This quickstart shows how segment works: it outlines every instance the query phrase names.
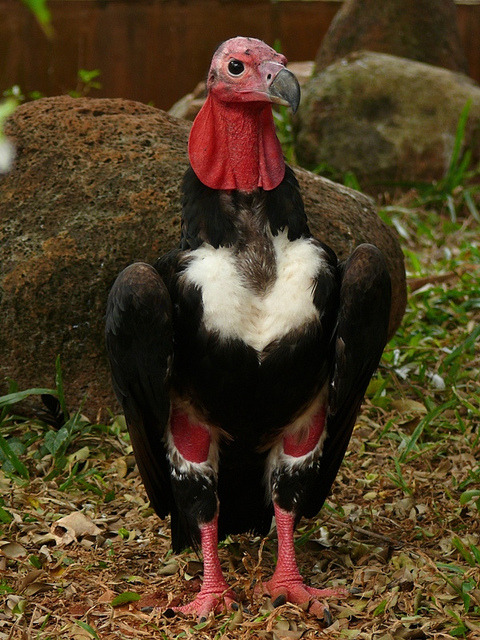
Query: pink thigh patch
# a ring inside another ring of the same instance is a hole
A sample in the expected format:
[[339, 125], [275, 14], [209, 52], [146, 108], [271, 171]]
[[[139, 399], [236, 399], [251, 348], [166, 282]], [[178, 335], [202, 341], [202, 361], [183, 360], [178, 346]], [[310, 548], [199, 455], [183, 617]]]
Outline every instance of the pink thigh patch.
[[190, 462], [199, 463], [206, 461], [208, 457], [210, 442], [210, 435], [207, 429], [201, 424], [192, 423], [189, 419], [187, 415], [179, 411], [173, 411], [171, 416], [170, 427], [173, 440], [176, 448], [183, 457]]
[[323, 408], [319, 413], [315, 415], [308, 431], [285, 436], [283, 439], [283, 447], [285, 454], [295, 457], [300, 457], [307, 454], [315, 448], [323, 432], [325, 423], [325, 411]]

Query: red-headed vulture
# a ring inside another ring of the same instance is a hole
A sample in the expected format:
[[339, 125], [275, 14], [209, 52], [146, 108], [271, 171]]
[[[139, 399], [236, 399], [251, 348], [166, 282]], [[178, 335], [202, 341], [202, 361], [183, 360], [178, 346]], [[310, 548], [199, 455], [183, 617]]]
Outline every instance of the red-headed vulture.
[[339, 263], [334, 252], [311, 235], [296, 177], [285, 163], [272, 118], [272, 104], [289, 105], [295, 112], [301, 96], [298, 81], [286, 67], [286, 58], [258, 39], [239, 37], [223, 42], [214, 54], [207, 80], [208, 96], [192, 127], [188, 147], [190, 164], [182, 183], [182, 229], [179, 247], [158, 259], [154, 266], [136, 262], [120, 273], [109, 295], [106, 323], [106, 339], [115, 390], [125, 414], [137, 463], [151, 504], [162, 519], [170, 513], [173, 550], [201, 546], [204, 562], [204, 580], [197, 598], [176, 610], [202, 618], [212, 611], [231, 606], [237, 597], [222, 575], [216, 542], [229, 534], [248, 532], [266, 536], [275, 515], [278, 538], [278, 561], [272, 577], [261, 588], [273, 598], [304, 605], [321, 618], [326, 612], [319, 599], [342, 594], [340, 589], [315, 589], [305, 585], [295, 562], [293, 531], [301, 517], [315, 517], [327, 497], [342, 460], [366, 389], [386, 344], [390, 302], [390, 280], [382, 253], [372, 245], [360, 244], [345, 262]]

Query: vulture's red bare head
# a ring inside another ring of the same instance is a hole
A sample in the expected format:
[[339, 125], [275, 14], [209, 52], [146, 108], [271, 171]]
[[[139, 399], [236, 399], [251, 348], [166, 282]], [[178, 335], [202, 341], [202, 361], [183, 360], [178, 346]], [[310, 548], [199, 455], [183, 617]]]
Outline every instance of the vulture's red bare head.
[[250, 192], [258, 188], [269, 190], [275, 188], [282, 181], [285, 171], [285, 165], [280, 144], [276, 136], [271, 107], [272, 103], [288, 105], [295, 111], [299, 103], [300, 93], [298, 82], [293, 74], [285, 68], [286, 58], [261, 41], [253, 38], [238, 37], [225, 41], [214, 54], [207, 79], [208, 96], [192, 127], [189, 143], [189, 156], [192, 167], [199, 179], [208, 187], [226, 190], [235, 189]]

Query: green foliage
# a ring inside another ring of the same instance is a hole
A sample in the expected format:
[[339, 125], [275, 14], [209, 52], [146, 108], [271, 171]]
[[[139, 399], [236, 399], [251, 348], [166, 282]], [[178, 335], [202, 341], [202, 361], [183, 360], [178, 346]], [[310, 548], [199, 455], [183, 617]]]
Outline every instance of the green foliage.
[[3, 127], [6, 121], [15, 110], [18, 101], [14, 96], [5, 94], [6, 99], [0, 104], [0, 141], [3, 135]]
[[292, 164], [296, 163], [291, 113], [290, 109], [286, 106], [276, 105], [273, 111], [273, 115], [276, 128], [276, 132], [282, 147], [286, 161]]
[[[77, 489], [85, 490], [101, 497], [106, 503], [114, 498], [114, 494], [108, 491], [102, 475], [95, 468], [89, 465], [93, 445], [98, 447], [98, 440], [109, 435], [116, 439], [122, 430], [125, 430], [124, 424], [115, 420], [111, 425], [93, 424], [78, 409], [74, 414], [68, 411], [64, 390], [60, 358], [56, 360], [55, 389], [33, 389], [18, 391], [14, 383], [10, 384], [9, 393], [0, 398], [0, 431], [5, 435], [0, 435], [0, 465], [3, 472], [20, 484], [27, 481], [32, 477], [32, 465], [37, 466], [41, 461], [45, 480], [56, 480], [61, 491]], [[36, 415], [35, 419], [26, 419], [15, 414], [14, 409], [15, 405], [28, 399], [32, 400], [36, 396], [40, 396], [44, 407], [35, 410]], [[0, 521], [9, 522], [9, 514], [0, 508]]]
[[9, 171], [12, 165], [15, 153], [13, 145], [5, 136], [3, 132], [4, 130], [4, 124], [7, 119], [14, 111], [17, 105], [17, 101], [12, 97], [8, 97], [6, 100], [0, 103], [0, 175]]
[[[2, 123], [2, 107], [5, 108], [6, 114], [3, 120], [10, 116], [18, 104], [39, 99], [44, 97], [42, 93], [38, 91], [25, 92], [19, 85], [14, 85], [3, 91], [3, 96], [7, 99], [3, 105], [0, 105], [0, 132]], [[72, 97], [85, 97], [93, 90], [98, 90], [102, 88], [102, 84], [98, 80], [102, 72], [97, 69], [92, 70], [80, 69], [77, 73], [77, 83], [76, 87], [67, 93]]]
[[336, 182], [343, 184], [348, 187], [358, 191], [362, 191], [360, 183], [356, 175], [353, 171], [347, 171], [343, 173], [339, 171], [327, 162], [323, 162], [313, 167], [306, 167], [316, 174]]
[[115, 607], [140, 600], [141, 596], [137, 593], [128, 591], [120, 594], [113, 599], [111, 603], [112, 606]]
[[100, 639], [96, 631], [88, 624], [80, 620], [75, 620], [75, 624], [76, 624], [82, 629], [88, 633], [95, 640], [100, 640]]
[[77, 75], [77, 86], [75, 89], [68, 92], [71, 97], [85, 97], [93, 90], [98, 90], [102, 88], [102, 84], [98, 80], [101, 74], [101, 71], [97, 69], [92, 70], [80, 69]]
[[457, 221], [458, 213], [466, 210], [478, 222], [480, 222], [480, 213], [476, 199], [480, 191], [480, 185], [478, 181], [480, 174], [480, 166], [472, 167], [472, 149], [465, 146], [465, 137], [468, 118], [471, 107], [471, 99], [465, 105], [459, 117], [454, 143], [447, 171], [442, 179], [432, 183], [417, 183], [413, 184], [418, 190], [419, 195], [417, 202], [418, 206], [434, 207], [438, 210], [446, 209], [452, 222]]
[[[406, 312], [401, 326], [385, 351], [380, 370], [370, 386], [367, 394], [376, 411], [385, 413], [384, 426], [379, 432], [378, 442], [391, 442], [391, 454], [386, 475], [413, 503], [428, 502], [432, 512], [436, 509], [435, 499], [424, 496], [432, 486], [432, 497], [438, 489], [446, 493], [454, 524], [444, 523], [446, 512], [438, 513], [439, 527], [417, 525], [419, 540], [450, 540], [453, 553], [458, 553], [458, 561], [449, 559], [437, 565], [439, 575], [452, 595], [449, 635], [461, 637], [469, 633], [462, 616], [480, 616], [479, 589], [480, 550], [476, 539], [465, 539], [464, 522], [480, 512], [480, 466], [469, 469], [471, 456], [478, 456], [480, 407], [480, 351], [480, 252], [478, 247], [479, 227], [477, 219], [467, 211], [463, 219], [453, 219], [440, 201], [425, 208], [418, 207], [419, 197], [414, 193], [399, 206], [386, 207], [381, 212], [382, 218], [401, 232], [410, 289]], [[465, 456], [465, 473], [447, 479], [435, 470], [460, 449]], [[424, 485], [415, 473], [417, 466], [423, 470], [427, 479]]]
[[3, 97], [15, 100], [16, 104], [22, 103], [26, 101], [30, 101], [39, 99], [43, 97], [41, 93], [37, 91], [33, 91], [26, 94], [24, 93], [19, 85], [14, 85], [8, 88], [3, 92]]
[[49, 10], [47, 6], [47, 0], [21, 0], [32, 12], [35, 16], [39, 24], [47, 37], [52, 37], [54, 33], [53, 28], [51, 21], [51, 15]]
[[15, 391], [6, 395], [0, 397], [0, 408], [5, 409], [10, 409], [13, 405], [17, 403], [22, 402], [31, 396], [34, 395], [55, 394], [57, 390], [45, 388], [33, 388], [23, 391]]
[[5, 472], [16, 473], [23, 479], [28, 480], [29, 478], [29, 472], [25, 465], [20, 461], [18, 456], [25, 452], [25, 447], [21, 441], [16, 438], [11, 438], [8, 443], [0, 434], [0, 461]]

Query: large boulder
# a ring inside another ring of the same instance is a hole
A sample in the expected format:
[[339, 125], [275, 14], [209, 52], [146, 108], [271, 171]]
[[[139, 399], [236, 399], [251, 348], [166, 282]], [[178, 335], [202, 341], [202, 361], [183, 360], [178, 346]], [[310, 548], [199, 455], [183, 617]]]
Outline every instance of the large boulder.
[[[17, 147], [17, 161], [11, 173], [0, 179], [0, 306], [0, 374], [15, 379], [22, 388], [52, 384], [55, 356], [62, 355], [66, 392], [73, 407], [87, 394], [86, 412], [94, 416], [98, 409], [114, 405], [103, 341], [103, 321], [107, 293], [117, 273], [129, 263], [139, 260], [150, 261], [177, 244], [180, 232], [179, 185], [187, 164], [186, 148], [189, 125], [154, 108], [142, 104], [120, 100], [74, 99], [60, 96], [26, 104], [18, 109], [8, 123], [7, 132]], [[371, 241], [384, 251], [393, 278], [394, 296], [390, 334], [400, 325], [406, 300], [403, 258], [395, 233], [380, 221], [369, 198], [304, 171], [298, 171], [312, 225], [318, 236], [333, 246], [341, 257], [347, 256], [358, 242]]]
[[355, 51], [366, 50], [385, 53], [467, 73], [467, 64], [461, 41], [457, 23], [456, 7], [453, 0], [346, 0], [335, 16], [323, 40], [316, 58], [316, 67], [317, 73], [337, 60]]
[[349, 171], [353, 171], [364, 188], [392, 181], [432, 181], [443, 177], [448, 167], [454, 145], [459, 117], [467, 102], [472, 101], [464, 144], [473, 147], [474, 160], [480, 158], [480, 87], [464, 75], [438, 67], [380, 53], [358, 52], [334, 63], [315, 76], [305, 85], [301, 103], [295, 123], [297, 156], [301, 164], [313, 168], [319, 165], [327, 165], [340, 176]]

